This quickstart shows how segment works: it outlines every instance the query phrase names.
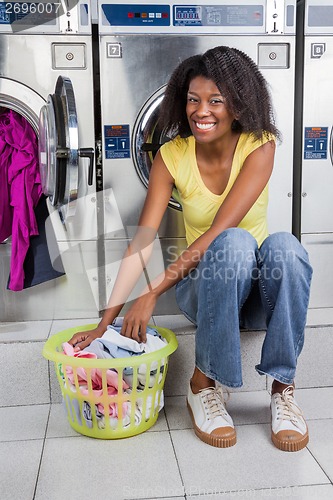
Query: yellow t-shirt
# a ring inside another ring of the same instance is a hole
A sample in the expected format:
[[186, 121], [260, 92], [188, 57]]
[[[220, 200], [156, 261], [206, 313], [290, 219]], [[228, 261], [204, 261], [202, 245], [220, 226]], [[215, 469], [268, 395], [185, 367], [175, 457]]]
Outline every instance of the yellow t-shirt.
[[[160, 150], [162, 158], [174, 180], [175, 186], [179, 195], [179, 201], [182, 205], [187, 244], [191, 244], [210, 228], [217, 212], [233, 185], [248, 155], [256, 149], [270, 140], [274, 140], [273, 136], [268, 137], [264, 136], [262, 140], [256, 139], [251, 133], [241, 133], [234, 154], [230, 176], [224, 192], [220, 195], [212, 193], [203, 182], [196, 160], [195, 149], [195, 140], [193, 136], [183, 139], [179, 136], [161, 146]], [[245, 229], [257, 240], [259, 247], [268, 235], [267, 222], [268, 188], [268, 183], [254, 204], [240, 223], [238, 227]]]

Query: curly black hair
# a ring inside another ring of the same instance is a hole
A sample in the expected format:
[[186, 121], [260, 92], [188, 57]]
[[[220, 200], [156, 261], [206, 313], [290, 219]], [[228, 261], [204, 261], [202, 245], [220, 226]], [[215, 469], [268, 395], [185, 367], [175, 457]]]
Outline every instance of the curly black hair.
[[202, 76], [213, 81], [225, 99], [229, 111], [237, 117], [232, 126], [233, 130], [252, 133], [256, 138], [260, 139], [271, 134], [280, 139], [280, 133], [275, 125], [272, 104], [267, 82], [252, 59], [246, 54], [238, 49], [226, 46], [218, 46], [207, 51], [203, 54], [192, 56], [183, 61], [174, 71], [166, 88], [160, 111], [159, 123], [169, 136], [174, 137], [178, 134], [184, 138], [192, 135], [186, 114], [187, 93], [190, 81], [197, 76]]

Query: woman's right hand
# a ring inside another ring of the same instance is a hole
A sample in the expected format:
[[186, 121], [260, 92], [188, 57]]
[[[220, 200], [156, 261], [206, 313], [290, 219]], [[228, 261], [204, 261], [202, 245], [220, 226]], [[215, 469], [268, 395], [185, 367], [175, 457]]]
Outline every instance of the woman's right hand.
[[98, 325], [97, 327], [91, 330], [76, 333], [73, 336], [68, 342], [70, 344], [74, 347], [74, 351], [77, 352], [83, 349], [91, 344], [91, 342], [97, 338], [101, 338], [105, 331], [105, 330]]

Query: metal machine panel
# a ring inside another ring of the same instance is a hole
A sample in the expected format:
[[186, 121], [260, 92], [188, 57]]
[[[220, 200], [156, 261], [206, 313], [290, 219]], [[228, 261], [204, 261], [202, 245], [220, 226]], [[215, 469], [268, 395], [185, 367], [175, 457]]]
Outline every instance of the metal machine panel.
[[[78, 141], [81, 146], [94, 147], [95, 138], [92, 124], [94, 119], [92, 62], [92, 51], [91, 38], [86, 35], [71, 36], [70, 41], [66, 35], [56, 35], [56, 42], [69, 45], [69, 52], [74, 40], [86, 46], [87, 68], [79, 70], [75, 68], [76, 63], [73, 59], [74, 68], [60, 69], [54, 70], [52, 64], [52, 45], [55, 37], [48, 35], [36, 35], [22, 34], [16, 35], [2, 34], [0, 40], [0, 104], [15, 110], [27, 118], [38, 133], [38, 118], [41, 107], [45, 104], [48, 94], [53, 93], [58, 76], [65, 74], [71, 79], [75, 95], [78, 125]], [[96, 198], [96, 190], [95, 181], [90, 187], [88, 183], [89, 159], [80, 157], [79, 167], [78, 196], [81, 208], [72, 220], [68, 221], [67, 226], [60, 224], [56, 226], [57, 240], [80, 239], [87, 240], [96, 238], [97, 230], [97, 222], [89, 226], [84, 223], [92, 212], [94, 212], [94, 219], [97, 220]], [[51, 212], [55, 211], [54, 207], [50, 207]]]
[[321, 322], [318, 313], [322, 309], [327, 323], [333, 323], [333, 277], [331, 264], [333, 253], [333, 222], [332, 218], [333, 208], [332, 188], [333, 182], [333, 103], [331, 98], [333, 82], [333, 6], [331, 0], [307, 0], [305, 15], [304, 68], [303, 145], [302, 180], [301, 240], [309, 253], [311, 263], [314, 269], [310, 300], [310, 310], [316, 310], [317, 322]]
[[333, 24], [331, 38], [325, 35], [313, 37], [306, 37], [305, 42], [304, 91], [304, 109], [303, 114], [304, 132], [302, 182], [302, 233], [333, 232], [333, 199], [332, 195], [333, 177], [333, 146], [332, 142], [333, 124], [333, 102], [331, 98], [333, 83]]
[[0, 315], [1, 321], [21, 321], [55, 319], [94, 318], [98, 317], [99, 303], [98, 280], [97, 241], [87, 241], [69, 245], [60, 241], [59, 246], [66, 275], [61, 277], [18, 292], [13, 292], [6, 289], [10, 267], [11, 243], [0, 244]]
[[310, 260], [314, 270], [311, 287], [310, 300], [310, 308], [332, 308], [333, 306], [332, 296], [333, 272], [333, 266], [331, 265], [333, 252], [333, 233], [328, 233], [326, 234], [306, 234], [302, 235], [302, 243], [308, 252]]
[[[101, 99], [102, 107], [102, 143], [104, 191], [113, 195], [105, 197], [104, 213], [105, 257], [108, 263], [109, 253], [118, 247], [118, 241], [128, 238], [128, 228], [136, 226], [145, 199], [153, 151], [161, 138], [155, 121], [165, 87], [175, 67], [184, 59], [219, 45], [230, 45], [246, 52], [259, 66], [270, 86], [278, 126], [283, 136], [283, 141], [277, 148], [275, 168], [270, 183], [269, 228], [271, 232], [281, 230], [291, 231], [293, 139], [295, 33], [296, 0], [273, 2], [245, 0], [241, 2], [233, 0], [202, 2], [195, 4], [189, 1], [152, 3], [137, 3], [132, 0], [122, 3], [116, 0], [100, 0], [99, 5]], [[177, 200], [172, 199], [159, 230], [160, 243], [164, 260], [168, 262], [169, 247], [175, 245], [180, 249], [185, 247], [185, 234], [182, 216]], [[159, 304], [165, 312], [179, 312], [170, 290]], [[110, 292], [110, 278], [106, 278], [107, 297]], [[118, 224], [109, 223], [113, 213]]]
[[[121, 217], [124, 225], [136, 225], [147, 191], [134, 168], [131, 148], [132, 134], [138, 116], [155, 93], [165, 85], [178, 62], [190, 56], [220, 44], [235, 46], [246, 52], [257, 62], [259, 44], [266, 41], [265, 37], [248, 37], [178, 36], [113, 35], [101, 37], [101, 72], [102, 117], [103, 125], [104, 189], [113, 189]], [[291, 230], [292, 161], [293, 107], [294, 67], [293, 68], [294, 50], [293, 38], [282, 39], [277, 36], [270, 39], [270, 53], [281, 51], [282, 67], [276, 67], [274, 58], [270, 67], [266, 59], [262, 71], [270, 85], [277, 117], [277, 125], [282, 131], [283, 141], [277, 148], [275, 167], [270, 184], [269, 231]], [[166, 237], [177, 237], [184, 234], [181, 215], [177, 210], [169, 208], [159, 236]], [[121, 47], [121, 55], [117, 57], [107, 57], [113, 47]], [[124, 233], [115, 232], [106, 237], [124, 237]]]
[[[77, 141], [80, 146], [95, 148], [94, 125], [94, 103], [91, 24], [89, 18], [89, 0], [80, 2], [70, 10], [70, 16], [63, 16], [48, 25], [38, 23], [25, 29], [18, 29], [5, 17], [3, 7], [4, 1], [0, 3], [0, 106], [15, 110], [30, 122], [39, 140], [38, 118], [40, 111], [48, 98], [49, 94], [54, 92], [56, 82], [59, 76], [66, 77], [72, 82], [75, 96], [77, 119]], [[88, 158], [80, 158], [78, 162], [77, 191], [70, 197], [77, 202], [75, 213], [64, 225], [59, 215], [58, 208], [49, 204], [50, 216], [47, 223], [52, 224], [65, 269], [66, 275], [59, 278], [19, 292], [13, 292], [6, 290], [9, 269], [10, 239], [0, 247], [2, 260], [1, 292], [1, 317], [5, 320], [14, 320], [81, 317], [89, 318], [98, 316], [99, 306], [97, 205], [96, 184], [88, 185]], [[68, 115], [69, 134], [73, 133], [73, 122]], [[59, 98], [64, 101], [64, 95], [60, 91]], [[56, 256], [50, 256], [53, 263]]]
[[133, 0], [128, 0], [122, 3], [117, 0], [100, 0], [100, 8], [99, 19], [100, 33], [110, 33], [110, 26], [113, 33], [146, 33], [189, 34], [260, 34], [295, 33], [295, 21], [296, 9], [295, 0], [266, 1], [266, 0], [227, 0], [223, 1], [217, 0], [211, 0], [207, 2], [193, 2], [186, 0], [164, 2], [160, 4], [152, 2], [139, 4]]

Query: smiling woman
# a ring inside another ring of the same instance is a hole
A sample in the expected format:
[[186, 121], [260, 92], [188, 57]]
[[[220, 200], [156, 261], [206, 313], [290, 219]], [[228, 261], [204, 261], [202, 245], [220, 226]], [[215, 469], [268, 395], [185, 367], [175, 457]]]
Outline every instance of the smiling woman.
[[297, 359], [302, 349], [312, 270], [305, 250], [290, 233], [269, 234], [267, 226], [268, 182], [273, 168], [276, 138], [280, 135], [274, 124], [271, 101], [266, 82], [256, 65], [244, 52], [220, 45], [203, 54], [188, 58], [176, 68], [169, 81], [161, 107], [160, 126], [172, 139], [161, 147], [153, 162], [147, 196], [139, 222], [138, 230], [125, 255], [106, 312], [97, 328], [89, 332], [78, 332], [70, 341], [76, 350], [82, 349], [103, 333], [119, 312], [146, 265], [152, 252], [152, 245], [175, 186], [182, 206], [188, 247], [171, 265], [146, 288], [125, 315], [121, 334], [145, 342], [147, 325], [159, 296], [176, 284], [177, 305], [196, 326], [195, 369], [189, 385], [187, 403], [196, 435], [203, 441], [213, 446], [224, 448], [236, 444], [236, 433], [232, 419], [226, 410], [221, 384], [230, 387], [240, 387], [242, 383], [240, 340], [240, 326], [267, 330], [260, 363], [256, 367], [257, 373], [272, 376], [272, 440], [275, 446], [286, 451], [298, 451], [308, 443], [307, 426], [293, 395]]

